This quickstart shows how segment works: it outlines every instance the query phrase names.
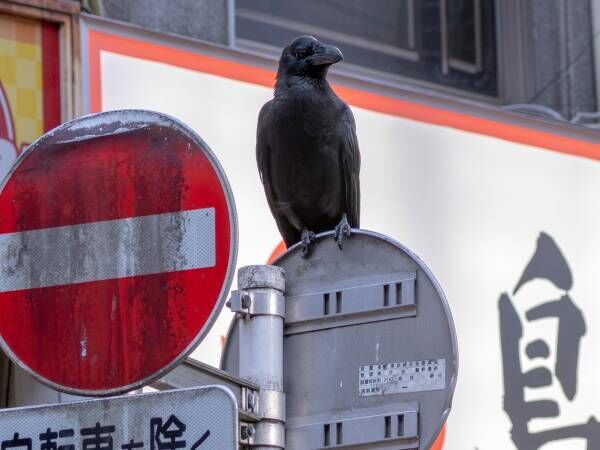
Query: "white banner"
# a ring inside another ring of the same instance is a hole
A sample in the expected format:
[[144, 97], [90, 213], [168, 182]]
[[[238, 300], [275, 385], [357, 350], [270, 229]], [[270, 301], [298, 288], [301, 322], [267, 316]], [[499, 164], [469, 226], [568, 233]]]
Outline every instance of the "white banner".
[[[429, 265], [445, 290], [454, 316], [459, 342], [460, 370], [453, 408], [447, 426], [444, 450], [535, 450], [600, 448], [600, 429], [592, 417], [600, 420], [600, 353], [596, 350], [600, 337], [600, 287], [597, 276], [600, 265], [600, 162], [454, 128], [353, 107], [362, 157], [362, 227], [388, 234], [414, 251]], [[159, 61], [120, 54], [116, 51], [100, 51], [100, 89], [101, 109], [142, 108], [160, 111], [177, 117], [195, 129], [215, 152], [230, 180], [236, 200], [240, 227], [239, 266], [263, 263], [280, 239], [264, 196], [255, 162], [255, 133], [259, 108], [273, 95], [270, 88]], [[225, 334], [230, 317], [226, 312], [194, 355], [214, 364], [218, 362], [219, 335]]]

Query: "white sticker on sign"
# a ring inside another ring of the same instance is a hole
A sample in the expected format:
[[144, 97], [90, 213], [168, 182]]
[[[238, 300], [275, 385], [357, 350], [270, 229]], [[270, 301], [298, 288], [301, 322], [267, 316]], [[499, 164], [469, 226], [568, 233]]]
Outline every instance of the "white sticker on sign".
[[359, 367], [359, 396], [367, 396], [406, 393], [437, 390], [445, 390], [445, 369], [446, 363], [445, 359], [426, 359], [428, 360], [407, 361], [391, 363], [367, 365]]

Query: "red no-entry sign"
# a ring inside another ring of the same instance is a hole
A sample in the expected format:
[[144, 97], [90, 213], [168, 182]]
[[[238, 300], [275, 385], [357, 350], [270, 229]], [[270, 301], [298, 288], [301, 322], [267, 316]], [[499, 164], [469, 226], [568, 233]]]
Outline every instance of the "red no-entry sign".
[[60, 126], [34, 143], [16, 163], [0, 191], [0, 344], [15, 362], [54, 388], [79, 394], [102, 395], [136, 388], [160, 376], [188, 354], [206, 334], [221, 308], [230, 285], [237, 248], [237, 230], [233, 198], [226, 177], [209, 148], [194, 132], [173, 118], [149, 111], [116, 111], [87, 116]]

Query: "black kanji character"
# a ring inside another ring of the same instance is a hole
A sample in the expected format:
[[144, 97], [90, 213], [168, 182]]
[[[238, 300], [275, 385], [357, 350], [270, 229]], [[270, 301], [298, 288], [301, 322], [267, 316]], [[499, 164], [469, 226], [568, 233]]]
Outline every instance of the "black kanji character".
[[150, 423], [151, 431], [151, 450], [174, 450], [180, 448], [185, 448], [186, 444], [186, 440], [176, 440], [182, 437], [184, 432], [186, 429], [186, 425], [179, 420], [175, 415], [171, 415], [163, 425], [162, 418], [152, 418]]
[[210, 430], [208, 430], [200, 437], [201, 438], [192, 445], [190, 450], [196, 450], [200, 445], [206, 441], [210, 435]]
[[47, 427], [47, 430], [39, 435], [39, 438], [42, 442], [40, 446], [40, 450], [74, 450], [75, 448], [74, 444], [62, 445], [57, 445], [57, 438], [74, 437], [74, 429], [63, 429], [58, 432], [50, 430], [52, 429]]
[[19, 437], [19, 433], [14, 433], [13, 439], [9, 440], [3, 441], [0, 447], [1, 450], [12, 449], [22, 448], [24, 447], [28, 450], [32, 450], [32, 442], [31, 438], [27, 438]]
[[143, 442], [134, 442], [134, 440], [132, 438], [128, 443], [121, 445], [121, 449], [126, 450], [132, 450], [138, 448], [143, 448], [144, 445]]
[[115, 426], [110, 425], [108, 426], [102, 426], [97, 422], [94, 427], [81, 429], [81, 436], [93, 436], [89, 438], [83, 439], [82, 446], [83, 450], [113, 450], [113, 441], [112, 436], [108, 435], [115, 431]]

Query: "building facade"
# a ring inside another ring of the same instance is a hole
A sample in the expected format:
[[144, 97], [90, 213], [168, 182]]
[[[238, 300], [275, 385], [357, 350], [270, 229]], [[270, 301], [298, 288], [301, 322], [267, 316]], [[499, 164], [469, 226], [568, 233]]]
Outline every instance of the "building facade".
[[[161, 111], [183, 120], [203, 137], [218, 157], [233, 185], [240, 225], [238, 266], [264, 263], [281, 239], [270, 216], [254, 164], [256, 118], [261, 105], [271, 97], [280, 49], [299, 34], [311, 34], [342, 49], [346, 60], [330, 72], [330, 82], [355, 113], [362, 156], [362, 225], [395, 238], [416, 252], [431, 267], [447, 294], [457, 327], [461, 364], [453, 411], [434, 449], [461, 450], [465, 448], [533, 450], [552, 445], [563, 450], [577, 450], [582, 442], [596, 449], [600, 417], [597, 376], [600, 365], [596, 350], [600, 332], [596, 268], [600, 245], [597, 199], [600, 195], [600, 137], [598, 127], [600, 63], [600, 0], [179, 0], [175, 2], [163, 0], [0, 0], [0, 168], [3, 176], [32, 141], [59, 123], [84, 114], [113, 109], [138, 108]], [[4, 357], [0, 359], [0, 400], [4, 406], [67, 401], [74, 397], [46, 388]], [[223, 313], [214, 330], [192, 356], [216, 365], [231, 316]]]
[[346, 63], [342, 71], [390, 84], [411, 85], [441, 93], [513, 108], [524, 113], [539, 114], [563, 120], [589, 122], [580, 116], [597, 112], [600, 95], [597, 87], [600, 46], [598, 37], [600, 8], [596, 0], [422, 0], [342, 1], [292, 0], [281, 2], [274, 0], [181, 0], [176, 7], [160, 0], [122, 2], [115, 0], [94, 1], [95, 11], [109, 18], [126, 21], [159, 31], [187, 36], [277, 57], [281, 48], [299, 34], [312, 34], [343, 49]]

